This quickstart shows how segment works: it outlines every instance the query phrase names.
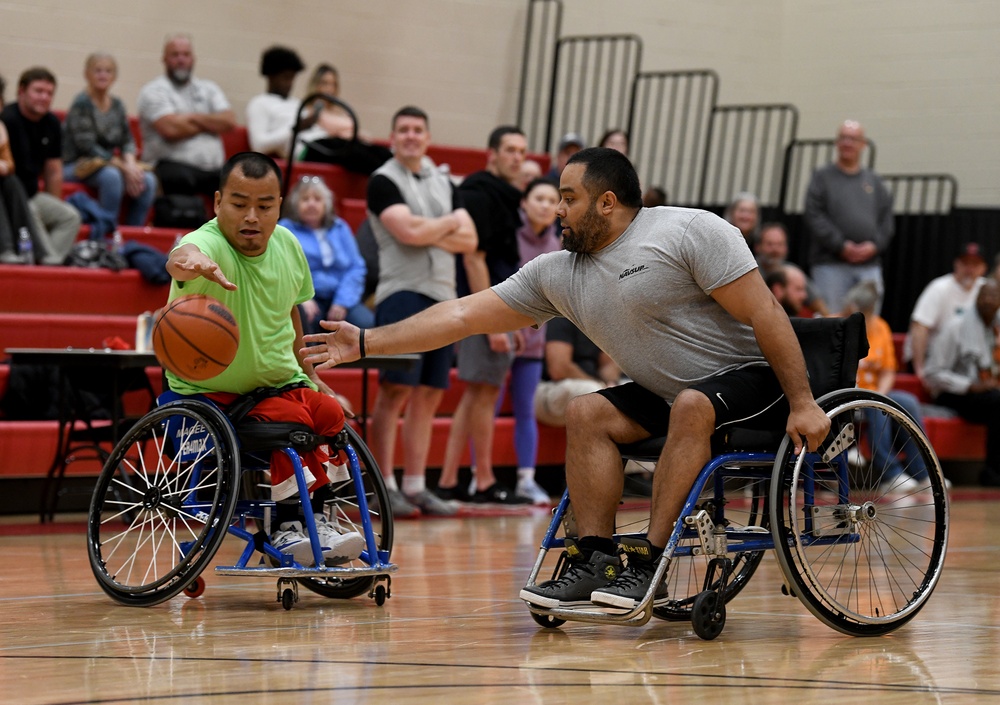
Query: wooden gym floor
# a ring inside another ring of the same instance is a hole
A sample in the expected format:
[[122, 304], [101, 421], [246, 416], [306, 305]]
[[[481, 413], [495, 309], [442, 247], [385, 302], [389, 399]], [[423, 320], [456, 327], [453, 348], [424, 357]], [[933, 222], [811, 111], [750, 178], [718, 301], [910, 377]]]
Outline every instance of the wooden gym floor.
[[[336, 602], [302, 590], [300, 602], [287, 613], [275, 600], [274, 580], [207, 575], [206, 594], [194, 600], [181, 596], [154, 608], [125, 608], [101, 593], [87, 563], [83, 516], [61, 516], [56, 526], [38, 527], [31, 518], [5, 518], [0, 524], [0, 702], [18, 704], [172, 702], [210, 703], [571, 703], [616, 702], [811, 703], [876, 701], [880, 704], [1000, 702], [1000, 492], [958, 488], [953, 492], [951, 534], [945, 572], [931, 600], [914, 620], [887, 637], [864, 639], [843, 636], [817, 621], [797, 600], [780, 595], [781, 573], [769, 554], [747, 589], [730, 604], [726, 628], [716, 641], [702, 642], [688, 625], [654, 620], [641, 628], [568, 624], [554, 631], [538, 628], [517, 596], [532, 563], [549, 515], [541, 509], [500, 516], [398, 522], [393, 559], [401, 566], [392, 583], [392, 596], [381, 609], [366, 597]], [[219, 552], [223, 559], [233, 560], [239, 547], [231, 538]]]

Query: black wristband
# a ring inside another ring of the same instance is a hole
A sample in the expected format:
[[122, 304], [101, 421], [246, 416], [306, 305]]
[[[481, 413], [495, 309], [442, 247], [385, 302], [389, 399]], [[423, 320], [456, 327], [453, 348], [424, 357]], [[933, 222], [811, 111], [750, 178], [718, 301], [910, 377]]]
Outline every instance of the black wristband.
[[365, 329], [359, 329], [359, 344], [360, 358], [362, 359], [366, 357], [364, 338], [365, 336]]

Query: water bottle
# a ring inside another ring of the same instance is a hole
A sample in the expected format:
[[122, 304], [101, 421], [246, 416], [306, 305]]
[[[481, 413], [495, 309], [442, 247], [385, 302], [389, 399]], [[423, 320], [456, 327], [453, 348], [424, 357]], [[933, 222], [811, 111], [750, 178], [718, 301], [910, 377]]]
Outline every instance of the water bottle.
[[22, 260], [26, 264], [34, 264], [33, 243], [30, 232], [27, 227], [23, 226], [19, 228], [18, 245], [18, 251]]
[[119, 230], [113, 231], [110, 247], [111, 252], [115, 254], [122, 254], [124, 243], [123, 237]]

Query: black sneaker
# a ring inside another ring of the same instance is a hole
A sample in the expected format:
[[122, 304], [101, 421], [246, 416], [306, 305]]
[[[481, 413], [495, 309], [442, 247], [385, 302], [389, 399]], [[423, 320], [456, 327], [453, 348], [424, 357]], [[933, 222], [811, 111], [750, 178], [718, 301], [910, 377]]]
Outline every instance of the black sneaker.
[[[647, 540], [624, 538], [619, 546], [625, 554], [627, 563], [626, 567], [612, 583], [598, 588], [593, 591], [590, 598], [594, 604], [630, 610], [640, 605], [647, 592], [656, 571], [658, 560], [652, 559], [651, 545]], [[666, 584], [662, 582], [654, 594], [653, 607], [664, 605], [669, 599]]]
[[570, 559], [570, 564], [564, 575], [558, 579], [523, 588], [519, 594], [520, 599], [537, 606], [546, 608], [571, 607], [591, 604], [590, 596], [596, 589], [610, 584], [621, 572], [621, 561], [596, 550], [588, 561], [583, 561], [573, 540], [566, 539], [566, 550], [572, 557], [574, 553], [579, 557]]
[[451, 503], [467, 503], [472, 501], [471, 495], [467, 494], [459, 485], [447, 488], [438, 486], [430, 490], [435, 496], [443, 501]]
[[517, 496], [514, 491], [495, 482], [494, 484], [485, 490], [478, 490], [471, 496], [471, 501], [476, 504], [526, 505], [531, 503], [531, 499]]

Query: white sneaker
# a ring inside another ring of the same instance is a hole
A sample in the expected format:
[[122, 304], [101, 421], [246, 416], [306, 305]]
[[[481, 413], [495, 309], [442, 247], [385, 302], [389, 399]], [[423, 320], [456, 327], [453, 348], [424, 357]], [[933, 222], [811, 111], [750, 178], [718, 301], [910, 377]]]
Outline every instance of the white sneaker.
[[325, 565], [334, 566], [351, 561], [359, 557], [365, 546], [365, 541], [361, 534], [355, 531], [342, 531], [339, 525], [328, 520], [324, 514], [318, 513], [315, 518], [317, 537], [320, 541]]
[[537, 484], [537, 482], [533, 479], [521, 479], [517, 481], [514, 495], [530, 500], [533, 505], [540, 506], [551, 506], [551, 499], [547, 492]]
[[314, 562], [312, 551], [311, 541], [303, 530], [302, 524], [298, 521], [284, 522], [279, 526], [278, 530], [273, 533], [270, 539], [271, 545], [277, 550], [283, 553], [290, 554], [294, 560], [304, 566], [312, 566]]

